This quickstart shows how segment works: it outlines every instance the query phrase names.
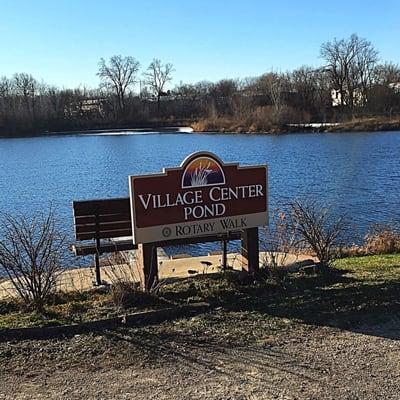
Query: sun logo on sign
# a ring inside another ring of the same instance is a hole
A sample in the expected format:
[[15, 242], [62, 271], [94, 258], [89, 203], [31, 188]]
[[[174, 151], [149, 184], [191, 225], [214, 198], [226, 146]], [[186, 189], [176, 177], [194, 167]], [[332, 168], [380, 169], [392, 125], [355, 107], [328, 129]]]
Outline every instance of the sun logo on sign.
[[209, 157], [201, 156], [191, 161], [186, 168], [182, 176], [182, 188], [196, 187], [200, 187], [204, 186], [225, 184], [225, 176], [223, 171], [221, 167], [216, 160]]

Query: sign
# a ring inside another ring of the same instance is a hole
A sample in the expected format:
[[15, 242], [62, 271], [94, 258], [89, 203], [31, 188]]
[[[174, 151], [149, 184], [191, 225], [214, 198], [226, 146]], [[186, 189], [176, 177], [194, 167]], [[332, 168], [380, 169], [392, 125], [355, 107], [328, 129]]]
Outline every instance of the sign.
[[133, 240], [135, 244], [146, 243], [228, 233], [254, 227], [262, 226], [268, 224], [267, 191], [267, 165], [249, 166], [240, 166], [236, 163], [225, 164], [214, 154], [207, 152], [198, 152], [190, 155], [183, 161], [180, 167], [163, 169], [164, 173], [129, 177], [129, 185], [132, 217]]

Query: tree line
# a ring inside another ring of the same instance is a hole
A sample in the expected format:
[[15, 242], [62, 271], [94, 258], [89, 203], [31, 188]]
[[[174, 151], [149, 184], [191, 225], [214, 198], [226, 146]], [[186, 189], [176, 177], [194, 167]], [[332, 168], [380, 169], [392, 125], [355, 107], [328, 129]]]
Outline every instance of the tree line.
[[348, 38], [326, 42], [321, 45], [320, 54], [323, 66], [318, 68], [307, 66], [285, 72], [270, 71], [260, 76], [243, 79], [224, 79], [217, 82], [180, 83], [173, 88], [169, 87], [176, 71], [172, 65], [155, 58], [142, 73], [140, 62], [133, 57], [116, 55], [107, 60], [100, 58], [97, 74], [100, 84], [95, 90], [82, 87], [71, 89], [62, 89], [37, 80], [30, 73], [16, 73], [11, 77], [0, 77], [0, 133], [4, 135], [14, 135], [78, 129], [147, 126], [188, 123], [203, 119], [224, 118], [256, 124], [259, 129], [293, 123], [324, 122], [342, 121], [354, 116], [385, 115], [390, 116], [400, 113], [400, 66], [389, 62], [381, 62], [378, 52], [369, 41], [354, 34]]

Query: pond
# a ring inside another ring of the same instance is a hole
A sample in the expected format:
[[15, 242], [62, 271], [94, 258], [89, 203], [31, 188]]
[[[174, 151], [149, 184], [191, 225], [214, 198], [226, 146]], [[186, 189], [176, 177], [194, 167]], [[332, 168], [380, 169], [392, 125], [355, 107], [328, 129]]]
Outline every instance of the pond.
[[[400, 220], [400, 132], [339, 133], [313, 134], [265, 135], [170, 133], [141, 133], [134, 132], [121, 134], [64, 135], [0, 140], [0, 210], [14, 214], [21, 212], [31, 214], [46, 210], [51, 203], [72, 241], [73, 235], [71, 200], [122, 197], [128, 197], [128, 175], [158, 172], [164, 167], [177, 166], [191, 152], [203, 150], [214, 152], [225, 162], [237, 161], [243, 164], [267, 163], [269, 167], [269, 190], [271, 211], [294, 199], [317, 199], [320, 203], [329, 205], [332, 211], [338, 215], [345, 213], [350, 217], [355, 231], [362, 235], [372, 223], [388, 223]], [[210, 245], [196, 245], [189, 248], [180, 248], [173, 251], [200, 254], [214, 247]]]

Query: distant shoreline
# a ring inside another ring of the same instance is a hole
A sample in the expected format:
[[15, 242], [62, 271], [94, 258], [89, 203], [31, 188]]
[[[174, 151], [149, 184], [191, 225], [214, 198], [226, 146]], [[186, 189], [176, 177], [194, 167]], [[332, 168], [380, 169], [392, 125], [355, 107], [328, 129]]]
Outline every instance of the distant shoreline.
[[365, 132], [396, 131], [400, 131], [400, 119], [368, 118], [336, 123], [301, 123], [283, 124], [269, 127], [268, 129], [255, 129], [253, 125], [248, 126], [232, 120], [214, 118], [212, 119], [205, 119], [198, 121], [186, 126], [161, 126], [126, 128], [88, 129], [57, 131], [47, 131], [29, 134], [9, 135], [0, 135], [0, 139], [11, 138], [29, 138], [36, 137], [94, 135], [114, 136], [124, 135], [161, 133], [202, 133], [251, 134], [277, 135], [303, 133], [316, 133]]

